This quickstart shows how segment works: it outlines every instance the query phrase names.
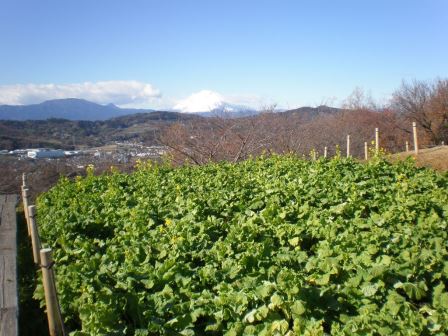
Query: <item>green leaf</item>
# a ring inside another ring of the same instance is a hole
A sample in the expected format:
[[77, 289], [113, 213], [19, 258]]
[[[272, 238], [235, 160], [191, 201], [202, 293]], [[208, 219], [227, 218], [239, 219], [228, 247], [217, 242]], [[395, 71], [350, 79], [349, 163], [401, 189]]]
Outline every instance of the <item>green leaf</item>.
[[271, 296], [270, 301], [272, 306], [275, 307], [281, 306], [283, 302], [283, 299], [277, 294], [275, 294]]
[[448, 294], [445, 290], [445, 287], [443, 283], [438, 284], [434, 289], [433, 298], [433, 306], [436, 308], [444, 309], [448, 309]]
[[330, 278], [330, 274], [325, 274], [323, 275], [319, 278], [315, 280], [315, 283], [318, 285], [327, 285], [329, 282]]
[[272, 322], [271, 327], [271, 332], [275, 333], [276, 332], [280, 333], [282, 335], [286, 334], [289, 328], [289, 323], [285, 320], [279, 320], [281, 321], [276, 321]]
[[290, 307], [293, 318], [297, 318], [304, 314], [306, 311], [303, 301], [295, 301]]
[[300, 240], [299, 237], [295, 237], [293, 238], [288, 241], [290, 245], [295, 247], [296, 246], [298, 245]]
[[399, 282], [394, 285], [394, 288], [401, 289], [403, 289], [406, 294], [410, 299], [415, 300], [420, 300], [424, 297], [426, 296], [427, 287], [425, 283], [424, 282], [420, 282], [417, 284], [407, 282], [405, 283]]
[[378, 285], [376, 284], [371, 284], [369, 283], [361, 287], [361, 290], [364, 295], [364, 296], [369, 297], [374, 296], [376, 293], [378, 289]]

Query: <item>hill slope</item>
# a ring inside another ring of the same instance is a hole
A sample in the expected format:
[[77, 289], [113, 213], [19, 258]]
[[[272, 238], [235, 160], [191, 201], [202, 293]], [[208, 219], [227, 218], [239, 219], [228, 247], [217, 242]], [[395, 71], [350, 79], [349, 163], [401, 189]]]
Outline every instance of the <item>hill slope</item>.
[[414, 157], [417, 166], [422, 167], [427, 167], [432, 168], [436, 170], [443, 171], [448, 171], [448, 146], [440, 146], [432, 148], [424, 149], [419, 150], [419, 154], [415, 156], [414, 152], [403, 152], [392, 155], [394, 160], [402, 160], [410, 156]]
[[337, 108], [322, 105], [317, 107], [309, 107], [307, 106], [289, 110], [282, 112], [284, 115], [300, 117], [302, 121], [310, 121], [318, 117], [324, 116], [333, 115], [343, 112], [343, 109]]

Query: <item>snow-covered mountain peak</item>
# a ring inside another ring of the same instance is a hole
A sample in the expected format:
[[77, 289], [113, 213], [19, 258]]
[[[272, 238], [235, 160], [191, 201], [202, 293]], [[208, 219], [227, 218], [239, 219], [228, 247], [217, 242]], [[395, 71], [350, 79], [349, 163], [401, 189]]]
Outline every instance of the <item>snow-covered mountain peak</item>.
[[209, 112], [218, 109], [222, 109], [226, 104], [223, 96], [218, 93], [208, 90], [201, 90], [200, 92], [194, 93], [174, 106], [174, 110], [187, 113], [198, 112]]
[[238, 114], [242, 112], [251, 114], [255, 113], [255, 109], [239, 103], [231, 98], [229, 99], [218, 93], [210, 90], [201, 90], [201, 91], [194, 93], [185, 99], [180, 101], [174, 106], [173, 110], [185, 113], [210, 113], [217, 114], [223, 113]]

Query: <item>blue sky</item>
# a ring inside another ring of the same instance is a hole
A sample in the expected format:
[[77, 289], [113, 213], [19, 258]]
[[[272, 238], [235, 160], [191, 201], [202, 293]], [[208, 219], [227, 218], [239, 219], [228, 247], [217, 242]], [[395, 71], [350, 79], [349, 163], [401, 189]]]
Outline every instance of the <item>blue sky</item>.
[[275, 103], [283, 107], [293, 107], [331, 102], [336, 106], [357, 87], [361, 87], [379, 99], [385, 99], [405, 80], [427, 80], [448, 76], [448, 0], [411, 1], [392, 0], [386, 1], [281, 1], [238, 1], [132, 0], [128, 1], [102, 0], [0, 0], [0, 103], [27, 103], [68, 96], [84, 97], [101, 103], [112, 102], [125, 106], [170, 107], [203, 90], [229, 101], [253, 106]]

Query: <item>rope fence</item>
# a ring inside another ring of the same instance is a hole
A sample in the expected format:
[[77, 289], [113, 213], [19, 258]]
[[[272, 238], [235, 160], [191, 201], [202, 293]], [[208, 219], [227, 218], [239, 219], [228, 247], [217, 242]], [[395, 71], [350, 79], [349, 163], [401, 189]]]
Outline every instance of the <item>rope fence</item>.
[[65, 328], [59, 303], [57, 295], [55, 276], [53, 268], [55, 264], [52, 257], [52, 252], [51, 248], [42, 248], [41, 241], [39, 236], [37, 223], [35, 218], [36, 214], [36, 205], [29, 205], [29, 190], [26, 183], [26, 174], [22, 174], [22, 198], [25, 217], [29, 236], [31, 240], [32, 250], [34, 263], [39, 267], [42, 274], [42, 278], [44, 290], [49, 332], [51, 336], [66, 336]]

